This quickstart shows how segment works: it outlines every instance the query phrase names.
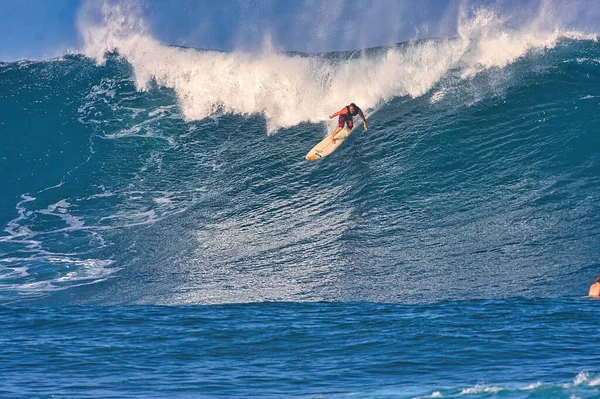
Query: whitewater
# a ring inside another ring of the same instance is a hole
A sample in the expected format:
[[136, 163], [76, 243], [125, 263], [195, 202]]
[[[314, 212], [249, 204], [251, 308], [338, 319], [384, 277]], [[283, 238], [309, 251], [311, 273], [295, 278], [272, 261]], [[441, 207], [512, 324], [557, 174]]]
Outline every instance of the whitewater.
[[[156, 38], [136, 3], [85, 3], [77, 22], [83, 48], [49, 60], [0, 62], [0, 170], [3, 186], [0, 196], [0, 359], [0, 394], [4, 397], [230, 397], [423, 398], [427, 397], [596, 398], [600, 396], [600, 357], [593, 348], [598, 341], [599, 302], [583, 297], [599, 271], [600, 45], [594, 32], [550, 23], [547, 11], [517, 23], [492, 7], [460, 10], [455, 36], [417, 39], [385, 46], [319, 53], [280, 51], [268, 40], [260, 51], [223, 51], [173, 46]], [[366, 111], [370, 131], [358, 127], [340, 149], [326, 159], [311, 164], [303, 159], [306, 152], [336, 126], [326, 117], [352, 101]]]

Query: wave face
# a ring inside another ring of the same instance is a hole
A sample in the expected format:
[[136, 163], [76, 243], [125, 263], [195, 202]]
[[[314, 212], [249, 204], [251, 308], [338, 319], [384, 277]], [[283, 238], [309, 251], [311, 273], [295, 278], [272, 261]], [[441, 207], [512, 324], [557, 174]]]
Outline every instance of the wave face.
[[[41, 298], [72, 303], [136, 303], [167, 304], [269, 301], [361, 301], [416, 302], [460, 298], [555, 297], [584, 294], [598, 264], [599, 142], [597, 138], [600, 64], [600, 44], [590, 40], [558, 39], [552, 47], [530, 50], [506, 65], [482, 67], [473, 75], [473, 64], [433, 73], [440, 77], [423, 84], [422, 54], [457, 45], [453, 40], [432, 40], [355, 53], [250, 56], [247, 73], [284, 60], [279, 78], [255, 89], [257, 97], [265, 87], [280, 113], [247, 105], [243, 78], [238, 89], [206, 87], [197, 82], [181, 88], [179, 81], [187, 79], [177, 67], [149, 80], [147, 87], [135, 59], [110, 53], [102, 64], [80, 54], [49, 61], [0, 64], [3, 145], [0, 160], [6, 183], [1, 195], [0, 278], [2, 301]], [[369, 133], [356, 132], [331, 158], [315, 163], [304, 162], [305, 153], [323, 136], [325, 124], [315, 122], [353, 98], [369, 112]], [[353, 80], [340, 87], [334, 78], [312, 83], [340, 96], [297, 108], [298, 102], [287, 103], [293, 78], [304, 76], [293, 65], [335, 65], [336, 70], [361, 71], [357, 86], [370, 81], [370, 90], [357, 90]], [[166, 54], [188, 59], [190, 67], [198, 60], [197, 75], [221, 69], [246, 55], [165, 48]], [[216, 108], [193, 107], [202, 91]]]

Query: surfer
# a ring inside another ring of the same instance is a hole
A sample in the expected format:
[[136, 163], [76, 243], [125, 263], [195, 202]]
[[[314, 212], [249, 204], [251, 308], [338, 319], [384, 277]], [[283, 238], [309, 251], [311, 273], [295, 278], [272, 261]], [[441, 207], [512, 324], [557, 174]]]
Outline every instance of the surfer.
[[591, 286], [589, 290], [588, 296], [593, 297], [600, 297], [600, 275], [598, 275], [597, 277], [596, 275], [595, 283], [592, 285]]
[[330, 136], [331, 141], [334, 142], [335, 135], [343, 129], [345, 125], [350, 131], [353, 127], [353, 116], [359, 115], [363, 122], [364, 130], [367, 131], [368, 129], [366, 120], [362, 111], [355, 103], [351, 103], [351, 104], [345, 107], [341, 110], [329, 116], [332, 120], [335, 116], [339, 116], [338, 121], [338, 126], [333, 132]]

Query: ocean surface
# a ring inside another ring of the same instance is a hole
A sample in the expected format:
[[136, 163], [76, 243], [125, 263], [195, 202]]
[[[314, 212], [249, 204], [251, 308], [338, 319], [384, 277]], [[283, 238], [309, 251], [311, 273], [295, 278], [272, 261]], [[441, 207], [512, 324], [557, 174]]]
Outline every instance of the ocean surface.
[[[479, 15], [455, 36], [362, 50], [318, 54], [221, 52], [166, 46], [146, 35], [124, 36], [91, 29], [83, 52], [45, 61], [0, 62], [0, 396], [5, 398], [158, 397], [445, 398], [600, 398], [600, 302], [584, 297], [600, 268], [600, 45], [595, 38], [569, 33], [511, 32], [495, 27], [489, 15]], [[326, 116], [355, 101], [367, 113], [369, 131], [360, 126], [334, 154], [318, 162], [304, 161], [304, 155], [336, 125]]]

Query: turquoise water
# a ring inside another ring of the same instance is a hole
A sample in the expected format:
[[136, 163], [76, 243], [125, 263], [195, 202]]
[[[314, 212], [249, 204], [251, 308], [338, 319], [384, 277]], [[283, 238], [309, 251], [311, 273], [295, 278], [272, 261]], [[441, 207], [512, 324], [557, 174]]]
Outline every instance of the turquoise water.
[[[40, 62], [26, 61], [0, 64], [0, 171], [4, 187], [0, 194], [0, 341], [0, 393], [5, 397], [392, 397], [600, 398], [599, 310], [597, 301], [582, 298], [599, 270], [599, 156], [600, 44], [590, 40], [563, 39], [553, 45], [527, 52], [505, 64], [487, 67], [456, 63], [433, 79], [417, 75], [401, 61], [434, 45], [439, 53], [453, 41], [427, 41], [359, 52], [312, 55], [288, 54], [245, 61], [263, 71], [283, 62], [287, 66], [268, 75], [291, 90], [274, 92], [265, 76], [256, 87], [225, 73], [218, 92], [211, 92], [184, 69], [153, 71], [147, 83], [135, 57], [110, 53], [104, 63], [78, 54]], [[306, 162], [303, 155], [326, 134], [325, 115], [304, 116], [314, 95], [337, 84], [322, 70], [345, 71], [359, 65], [376, 75], [368, 90], [356, 82], [355, 101], [367, 111], [370, 131], [357, 130], [336, 153], [318, 162]], [[166, 52], [226, 68], [234, 55], [165, 47]], [[314, 66], [313, 79], [293, 86], [294, 65]], [[235, 98], [236, 90], [256, 90], [252, 105]], [[301, 108], [289, 115], [281, 104], [300, 98]], [[403, 73], [375, 74], [398, 61]], [[390, 75], [408, 82], [386, 81]]]

